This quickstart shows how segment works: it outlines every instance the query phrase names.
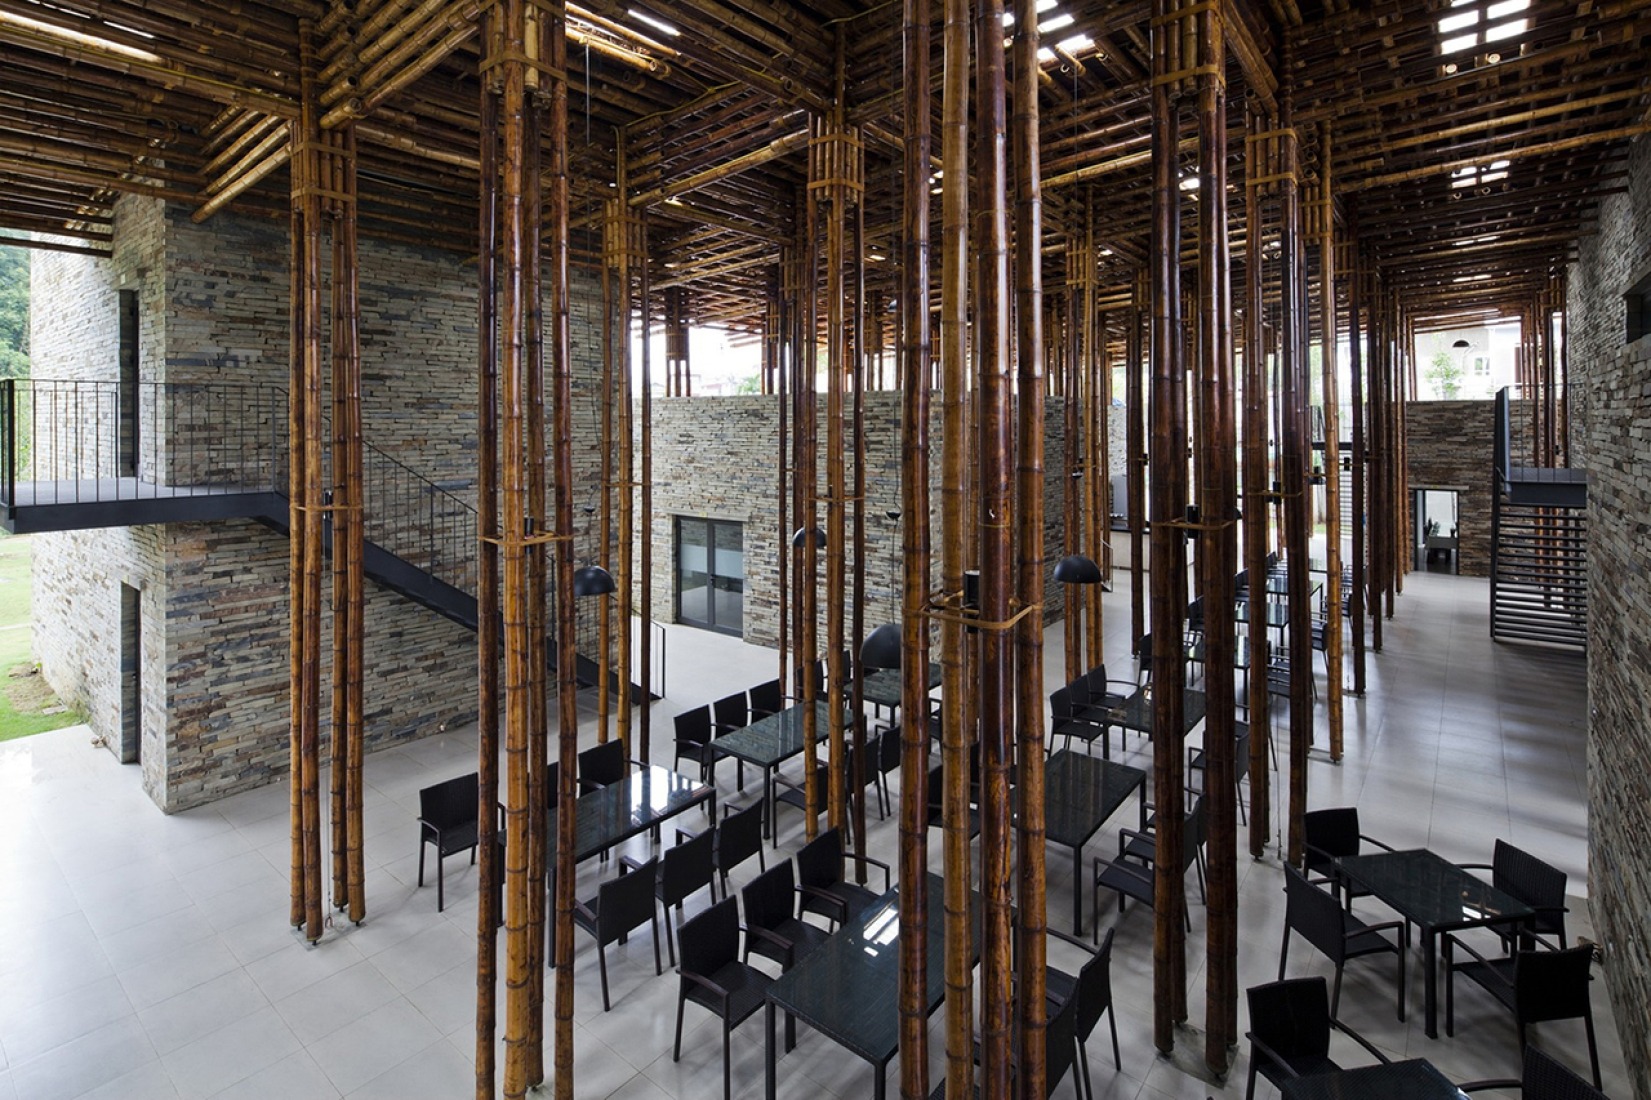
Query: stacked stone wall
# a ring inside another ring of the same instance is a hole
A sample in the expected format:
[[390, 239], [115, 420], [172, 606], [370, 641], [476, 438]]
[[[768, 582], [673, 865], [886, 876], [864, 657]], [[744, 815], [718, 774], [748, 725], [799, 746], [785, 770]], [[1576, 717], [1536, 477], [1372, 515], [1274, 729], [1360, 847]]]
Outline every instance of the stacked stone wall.
[[1630, 148], [1626, 192], [1601, 199], [1597, 233], [1582, 238], [1567, 280], [1567, 325], [1573, 464], [1590, 471], [1588, 518], [1590, 911], [1606, 952], [1605, 972], [1636, 1100], [1651, 1098], [1651, 979], [1651, 852], [1645, 841], [1651, 834], [1651, 676], [1644, 656], [1651, 651], [1651, 542], [1646, 535], [1651, 518], [1651, 335], [1627, 344], [1624, 293], [1651, 270], [1651, 140], [1641, 136]]
[[1467, 576], [1489, 576], [1492, 520], [1492, 464], [1494, 401], [1413, 401], [1406, 404], [1407, 458], [1408, 479], [1412, 490], [1424, 488], [1453, 489], [1457, 491], [1458, 535], [1457, 572]]

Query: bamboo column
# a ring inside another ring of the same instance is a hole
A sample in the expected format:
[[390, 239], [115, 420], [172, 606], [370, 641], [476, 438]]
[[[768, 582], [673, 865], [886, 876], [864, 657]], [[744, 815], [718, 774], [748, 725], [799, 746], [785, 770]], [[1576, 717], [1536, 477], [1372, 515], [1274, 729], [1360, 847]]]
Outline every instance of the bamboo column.
[[1366, 414], [1366, 446], [1368, 517], [1367, 526], [1368, 564], [1364, 605], [1370, 620], [1372, 651], [1381, 653], [1383, 641], [1381, 594], [1385, 586], [1385, 545], [1390, 524], [1390, 503], [1387, 498], [1387, 470], [1385, 376], [1387, 325], [1387, 294], [1379, 279], [1379, 270], [1372, 256], [1367, 253], [1365, 269], [1366, 285], [1371, 291], [1366, 343], [1369, 396]]
[[1141, 636], [1146, 632], [1145, 603], [1145, 580], [1146, 564], [1145, 531], [1147, 460], [1144, 381], [1145, 353], [1143, 332], [1148, 320], [1148, 286], [1144, 272], [1137, 272], [1131, 283], [1131, 303], [1126, 384], [1126, 469], [1131, 557], [1131, 653], [1138, 653]]
[[[1107, 402], [1109, 398], [1105, 329], [1097, 312], [1097, 249], [1092, 189], [1086, 188], [1084, 241], [1081, 256], [1084, 273], [1081, 295], [1080, 334], [1082, 385], [1085, 398], [1083, 439], [1085, 444], [1082, 510], [1086, 512], [1085, 527], [1089, 553], [1103, 570], [1107, 570], [1106, 541], [1109, 528], [1107, 470]], [[1087, 605], [1085, 623], [1087, 638], [1083, 672], [1100, 664], [1104, 656], [1104, 584], [1079, 586]]]
[[[1275, 502], [1268, 470], [1269, 411], [1267, 358], [1263, 324], [1265, 313], [1264, 250], [1267, 222], [1263, 215], [1263, 178], [1269, 191], [1277, 188], [1276, 130], [1253, 101], [1246, 115], [1246, 303], [1243, 321], [1244, 412], [1243, 471], [1244, 552], [1251, 597], [1265, 598], [1270, 514]], [[1248, 722], [1251, 730], [1250, 757], [1247, 763], [1250, 782], [1249, 849], [1252, 857], [1260, 859], [1270, 838], [1271, 816], [1269, 752], [1271, 728], [1265, 658], [1268, 637], [1265, 617], [1251, 614], [1247, 631], [1251, 669], [1248, 681]]]
[[616, 731], [627, 759], [634, 758], [632, 733], [635, 704], [633, 696], [633, 622], [635, 618], [635, 506], [636, 502], [634, 394], [631, 353], [634, 303], [633, 294], [634, 279], [644, 260], [643, 241], [629, 202], [626, 148], [622, 130], [616, 130], [616, 190], [605, 206], [605, 253], [616, 290], [613, 304], [616, 347], [617, 460], [618, 474], [614, 488], [617, 494], [617, 590], [615, 674], [618, 684]]
[[[965, 413], [968, 342], [968, 264], [969, 238], [968, 91], [970, 75], [968, 0], [944, 0], [942, 87], [942, 256], [940, 372], [942, 377], [941, 590], [961, 603], [965, 580], [966, 426]], [[965, 676], [965, 637], [959, 618], [941, 617], [943, 818], [944, 939], [947, 1067], [946, 1100], [968, 1100], [973, 1097], [973, 961], [970, 890], [972, 879], [969, 818], [970, 730], [966, 723], [966, 698], [973, 688]]]
[[292, 185], [293, 233], [293, 332], [289, 409], [289, 499], [291, 623], [292, 784], [292, 866], [290, 919], [313, 944], [324, 934], [319, 783], [319, 709], [322, 546], [323, 533], [322, 310], [322, 148], [319, 129], [313, 27], [301, 20], [299, 148], [293, 162]]
[[[1067, 555], [1083, 553], [1087, 511], [1083, 482], [1087, 432], [1084, 411], [1081, 327], [1085, 297], [1093, 265], [1085, 262], [1087, 239], [1069, 231], [1066, 253], [1066, 278], [1064, 344], [1066, 350], [1064, 406], [1064, 442], [1067, 470], [1063, 493], [1065, 508], [1065, 547]], [[1086, 593], [1077, 585], [1064, 587], [1064, 633], [1067, 683], [1073, 682], [1086, 671], [1084, 624], [1089, 605]]]
[[904, 123], [902, 217], [902, 260], [899, 284], [901, 353], [899, 371], [902, 388], [901, 508], [902, 512], [902, 731], [899, 869], [899, 943], [900, 1083], [902, 1100], [927, 1100], [929, 1092], [927, 967], [929, 704], [927, 676], [930, 650], [927, 612], [931, 577], [930, 498], [930, 368], [931, 352], [930, 271], [931, 203], [928, 184], [931, 153], [931, 13], [929, 0], [903, 0], [903, 83]]
[[1015, 793], [1018, 817], [1018, 933], [1014, 944], [1020, 1035], [1016, 1087], [1023, 1098], [1046, 1096], [1046, 911], [1043, 648], [1045, 486], [1044, 457], [1045, 378], [1044, 373], [1042, 265], [1042, 199], [1039, 154], [1040, 122], [1038, 108], [1040, 67], [1037, 0], [1016, 0], [1013, 45], [1014, 112], [1011, 139], [1015, 157], [1015, 266], [1019, 469], [1016, 559], [1019, 622], [1013, 637], [1016, 685], [1016, 756], [1019, 772]]
[[[1299, 182], [1300, 178], [1299, 143], [1293, 121], [1293, 90], [1287, 80], [1282, 88], [1280, 118], [1282, 156], [1279, 207], [1281, 256], [1280, 285], [1280, 332], [1282, 480], [1284, 543], [1288, 565], [1286, 584], [1289, 625], [1288, 651], [1290, 667], [1289, 786], [1287, 841], [1287, 861], [1299, 867], [1302, 857], [1302, 818], [1306, 805], [1307, 757], [1313, 738], [1313, 705], [1308, 692], [1312, 683], [1308, 536], [1311, 522], [1306, 473], [1311, 459], [1307, 425], [1308, 402], [1306, 278]], [[1255, 616], [1265, 616], [1265, 592], [1255, 605]], [[1265, 585], [1265, 577], [1252, 583]]]
[[814, 669], [818, 646], [818, 609], [819, 547], [816, 540], [818, 492], [818, 426], [816, 370], [818, 345], [818, 192], [810, 188], [805, 196], [802, 230], [798, 322], [801, 326], [800, 353], [795, 360], [794, 502], [802, 539], [794, 584], [797, 623], [794, 691], [803, 704], [803, 756], [806, 840], [814, 840], [818, 831], [818, 816], [827, 793], [818, 789], [817, 679]]
[[794, 612], [794, 583], [797, 558], [789, 549], [792, 530], [789, 522], [792, 502], [788, 492], [791, 453], [787, 445], [794, 395], [788, 401], [788, 380], [796, 350], [794, 327], [796, 268], [795, 249], [781, 247], [777, 273], [779, 285], [775, 313], [775, 351], [777, 423], [776, 492], [778, 523], [776, 544], [779, 548], [777, 617], [779, 626], [777, 651], [779, 683], [785, 685], [790, 672], [789, 649]]
[[653, 459], [652, 422], [653, 393], [652, 387], [651, 338], [653, 313], [650, 297], [651, 259], [646, 209], [635, 215], [633, 266], [637, 279], [640, 320], [640, 422], [638, 430], [639, 469], [638, 474], [640, 559], [638, 563], [640, 597], [638, 658], [641, 693], [638, 708], [632, 758], [645, 764], [651, 761], [651, 716], [654, 691], [652, 661], [652, 630], [653, 592], [652, 560], [654, 539], [652, 463]]
[[[852, 509], [850, 536], [854, 552], [850, 594], [851, 612], [847, 645], [855, 656], [846, 703], [852, 716], [851, 741], [853, 772], [850, 785], [852, 796], [850, 811], [855, 853], [863, 858], [867, 851], [865, 793], [868, 768], [875, 767], [867, 758], [864, 688], [864, 671], [858, 657], [864, 636], [864, 612], [866, 600], [866, 541], [864, 504], [866, 472], [866, 452], [864, 406], [865, 377], [868, 366], [866, 358], [865, 213], [863, 201], [854, 204], [850, 265], [852, 300], [849, 304], [851, 346], [849, 352], [851, 395], [851, 445], [854, 461], [853, 481], [848, 494]], [[865, 884], [868, 864], [860, 857], [855, 864], [856, 881]]]
[[[495, 80], [483, 79], [479, 103], [478, 304], [478, 425], [477, 526], [480, 533], [491, 535], [499, 530], [499, 464], [498, 294], [497, 263], [499, 183], [498, 127], [501, 87]], [[490, 537], [478, 540], [477, 639], [478, 669], [478, 804], [491, 806], [499, 803], [499, 734], [501, 689], [500, 568], [498, 542]], [[493, 1100], [497, 1093], [496, 1054], [497, 929], [502, 920], [498, 887], [503, 870], [498, 855], [497, 814], [478, 815], [477, 1018], [475, 1073], [477, 1100]], [[490, 7], [483, 15], [482, 36], [484, 47], [492, 51], [498, 10]]]
[[[600, 491], [597, 547], [593, 558], [611, 573], [615, 566], [612, 556], [614, 468], [614, 406], [618, 398], [616, 390], [616, 345], [621, 327], [616, 321], [614, 271], [610, 262], [609, 241], [604, 224], [604, 256], [600, 271], [602, 322], [602, 370], [600, 386], [600, 432], [599, 479]], [[613, 600], [599, 600], [597, 612], [597, 743], [606, 743], [610, 738], [611, 684], [613, 633]]]
[[1323, 418], [1325, 435], [1326, 512], [1325, 657], [1327, 667], [1326, 706], [1331, 760], [1340, 763], [1344, 748], [1341, 541], [1340, 445], [1337, 346], [1338, 299], [1336, 286], [1332, 140], [1331, 125], [1327, 121], [1320, 124], [1318, 196], [1315, 203], [1318, 240]]
[[1352, 529], [1350, 533], [1352, 552], [1349, 604], [1353, 645], [1353, 693], [1362, 697], [1366, 689], [1365, 629], [1367, 556], [1367, 420], [1364, 399], [1364, 331], [1362, 318], [1366, 273], [1360, 250], [1356, 245], [1348, 251], [1354, 265], [1347, 278], [1349, 328], [1351, 428], [1351, 503]]
[[1224, 1075], [1237, 1037], [1237, 850], [1235, 728], [1234, 572], [1238, 560], [1235, 392], [1233, 371], [1231, 267], [1227, 196], [1227, 106], [1224, 74], [1226, 4], [1217, 0], [1196, 17], [1199, 181], [1198, 217], [1198, 376], [1204, 422], [1198, 482], [1199, 513], [1202, 530], [1199, 564], [1205, 618], [1206, 772], [1203, 796], [1209, 828], [1207, 837], [1208, 899], [1205, 1042], [1204, 1061], [1211, 1074]]
[[[558, 710], [558, 783], [555, 845], [554, 944], [568, 957], [556, 959], [554, 1062], [556, 1095], [561, 1100], [574, 1097], [573, 1034], [574, 987], [571, 961], [576, 873], [576, 778], [578, 743], [576, 617], [573, 581], [575, 566], [573, 490], [573, 408], [569, 248], [568, 110], [566, 12], [564, 0], [550, 0], [545, 8], [548, 107], [544, 213], [548, 234], [535, 233], [535, 241], [549, 237], [550, 381], [554, 474], [553, 532], [555, 553], [554, 596], [555, 663]], [[533, 438], [543, 446], [542, 429]]]
[[1184, 53], [1178, 0], [1153, 0], [1152, 171], [1152, 225], [1149, 254], [1153, 314], [1151, 343], [1152, 391], [1151, 620], [1153, 624], [1153, 669], [1154, 787], [1158, 824], [1156, 832], [1153, 953], [1155, 1046], [1167, 1055], [1174, 1047], [1174, 1024], [1185, 1016], [1184, 877], [1174, 870], [1183, 866], [1183, 730], [1185, 670], [1180, 629], [1186, 603], [1186, 376], [1181, 344], [1180, 201], [1176, 163], [1180, 129], [1173, 75], [1188, 67]]

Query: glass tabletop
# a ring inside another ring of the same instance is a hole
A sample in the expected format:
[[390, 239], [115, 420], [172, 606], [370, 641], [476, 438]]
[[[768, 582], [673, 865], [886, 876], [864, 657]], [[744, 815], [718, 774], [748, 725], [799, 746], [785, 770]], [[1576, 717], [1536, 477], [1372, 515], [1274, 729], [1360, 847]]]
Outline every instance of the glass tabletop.
[[[1122, 705], [1117, 707], [1108, 707], [1098, 704], [1091, 704], [1091, 710], [1104, 713], [1106, 722], [1152, 735], [1153, 727], [1152, 689], [1150, 685], [1140, 689], [1128, 697]], [[1184, 732], [1189, 732], [1204, 719], [1206, 711], [1206, 700], [1203, 692], [1185, 688], [1183, 696], [1183, 718]]]
[[[1269, 627], [1282, 628], [1289, 626], [1289, 606], [1283, 601], [1269, 599], [1266, 603], [1266, 622]], [[1234, 613], [1235, 621], [1242, 623], [1249, 621], [1249, 609], [1252, 601], [1245, 599], [1236, 599], [1234, 603]]]
[[[772, 766], [802, 751], [803, 741], [805, 704], [797, 704], [714, 740], [712, 744], [721, 755], [736, 758], [760, 766]], [[816, 736], [822, 744], [825, 740], [830, 718], [826, 702], [816, 700]]]
[[1534, 915], [1532, 908], [1425, 848], [1342, 857], [1338, 862], [1344, 874], [1407, 917], [1428, 928], [1439, 929], [1519, 920]]
[[[899, 1023], [898, 988], [898, 886], [881, 895], [855, 922], [841, 929], [769, 987], [768, 999], [861, 1057], [878, 1065], [886, 1064], [898, 1049]], [[927, 1006], [931, 1011], [945, 996], [943, 882], [939, 875], [927, 875]], [[970, 935], [978, 947], [979, 916], [977, 903]]]
[[[625, 780], [582, 795], [576, 802], [575, 859], [582, 860], [649, 829], [658, 823], [712, 797], [714, 789], [689, 777], [658, 766], [636, 768]], [[550, 836], [554, 836], [555, 812], [549, 815]]]
[[[887, 707], [898, 707], [902, 701], [902, 669], [880, 669], [864, 677], [862, 685], [862, 696], [865, 701]], [[942, 678], [942, 667], [936, 663], [931, 663], [928, 670], [927, 687], [931, 690], [940, 685]]]
[[1047, 840], [1074, 847], [1081, 846], [1135, 791], [1144, 787], [1146, 774], [1142, 769], [1063, 749], [1051, 757], [1045, 766], [1045, 827]]
[[1332, 1073], [1307, 1076], [1286, 1081], [1280, 1091], [1285, 1100], [1465, 1100], [1464, 1094], [1426, 1059], [1415, 1059], [1360, 1067]]

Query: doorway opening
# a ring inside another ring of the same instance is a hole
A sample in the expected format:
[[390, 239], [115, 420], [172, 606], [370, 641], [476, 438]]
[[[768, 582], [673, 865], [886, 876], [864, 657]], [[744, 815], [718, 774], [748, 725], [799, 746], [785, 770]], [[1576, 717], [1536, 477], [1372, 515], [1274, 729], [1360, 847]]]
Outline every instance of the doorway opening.
[[141, 590], [122, 582], [121, 607], [120, 702], [121, 706], [119, 759], [124, 763], [140, 763], [142, 730], [141, 651]]
[[120, 475], [135, 477], [138, 473], [139, 427], [140, 419], [138, 414], [139, 334], [138, 296], [136, 290], [120, 290], [118, 302], [118, 429], [117, 458]]
[[676, 555], [677, 567], [677, 621], [683, 624], [739, 636], [743, 633], [743, 527], [740, 523], [718, 520], [678, 517], [677, 522]]
[[1458, 492], [1453, 489], [1414, 489], [1414, 568], [1433, 573], [1456, 574], [1459, 569], [1459, 553]]

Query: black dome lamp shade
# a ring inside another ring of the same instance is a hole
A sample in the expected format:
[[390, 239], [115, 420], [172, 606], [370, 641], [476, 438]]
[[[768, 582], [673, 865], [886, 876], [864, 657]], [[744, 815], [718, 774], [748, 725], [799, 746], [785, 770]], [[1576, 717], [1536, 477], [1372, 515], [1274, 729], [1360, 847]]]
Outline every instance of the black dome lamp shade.
[[1102, 582], [1103, 578], [1100, 568], [1094, 560], [1082, 554], [1074, 554], [1062, 558], [1055, 566], [1054, 579], [1058, 582], [1068, 584], [1096, 584]]
[[618, 588], [612, 575], [601, 566], [592, 564], [584, 566], [576, 570], [573, 577], [573, 591], [575, 596], [580, 597], [612, 594]]
[[900, 624], [890, 623], [875, 628], [865, 639], [861, 646], [859, 658], [862, 667], [869, 670], [901, 668], [903, 661], [903, 639]]

